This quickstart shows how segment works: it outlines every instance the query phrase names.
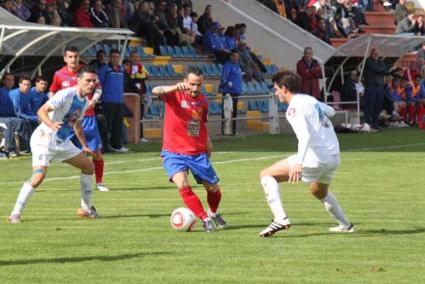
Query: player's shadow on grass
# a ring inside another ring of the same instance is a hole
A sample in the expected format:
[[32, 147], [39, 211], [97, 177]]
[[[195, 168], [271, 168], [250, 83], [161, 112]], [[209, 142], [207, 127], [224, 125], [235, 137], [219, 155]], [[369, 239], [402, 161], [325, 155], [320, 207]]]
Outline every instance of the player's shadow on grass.
[[0, 266], [30, 265], [35, 264], [54, 264], [61, 263], [59, 264], [66, 263], [76, 263], [88, 261], [103, 261], [107, 262], [112, 261], [117, 261], [138, 258], [153, 256], [163, 255], [170, 254], [166, 252], [147, 252], [143, 253], [141, 252], [139, 253], [127, 254], [108, 256], [81, 256], [69, 257], [47, 258], [31, 259], [9, 260], [0, 260]]
[[150, 187], [146, 186], [143, 186], [139, 187], [125, 187], [117, 188], [115, 187], [111, 188], [111, 191], [147, 191], [164, 190], [171, 190], [178, 191], [172, 186], [158, 186]]
[[146, 217], [153, 218], [170, 217], [171, 212], [166, 214], [162, 213], [140, 214], [127, 214], [129, 215], [122, 214], [106, 216], [102, 216], [102, 219], [112, 219], [127, 218], [131, 218]]

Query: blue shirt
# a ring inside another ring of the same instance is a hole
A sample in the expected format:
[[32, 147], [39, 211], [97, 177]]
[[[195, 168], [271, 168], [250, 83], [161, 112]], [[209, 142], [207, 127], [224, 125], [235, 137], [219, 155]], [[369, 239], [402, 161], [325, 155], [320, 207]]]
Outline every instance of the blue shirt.
[[110, 64], [106, 64], [99, 68], [98, 73], [99, 78], [102, 88], [102, 101], [106, 103], [124, 103], [124, 74], [121, 65], [118, 70], [115, 70]]
[[213, 52], [221, 50], [224, 45], [224, 41], [223, 43], [222, 41], [219, 34], [215, 32], [208, 30], [205, 35], [204, 38], [204, 47], [206, 51], [210, 53], [215, 53]]
[[234, 37], [230, 36], [225, 35], [227, 36], [224, 37], [225, 41], [225, 47], [230, 50], [232, 50], [236, 48], [237, 47], [236, 45], [236, 41]]
[[8, 89], [5, 87], [1, 87], [0, 90], [0, 117], [16, 117], [13, 104], [9, 96], [9, 89]]
[[31, 110], [33, 114], [37, 114], [37, 112], [42, 105], [48, 100], [48, 94], [45, 92], [38, 92], [35, 86], [30, 89], [28, 96], [29, 94], [30, 100]]
[[242, 71], [240, 66], [239, 63], [234, 63], [230, 60], [228, 60], [224, 65], [222, 73], [221, 85], [222, 91], [225, 94], [229, 93], [234, 94], [241, 94], [242, 92]]
[[18, 88], [11, 90], [9, 93], [10, 100], [12, 101], [16, 115], [19, 118], [36, 122], [38, 121], [38, 116], [37, 116], [32, 112], [31, 107], [29, 92], [25, 94], [21, 93], [20, 89]]

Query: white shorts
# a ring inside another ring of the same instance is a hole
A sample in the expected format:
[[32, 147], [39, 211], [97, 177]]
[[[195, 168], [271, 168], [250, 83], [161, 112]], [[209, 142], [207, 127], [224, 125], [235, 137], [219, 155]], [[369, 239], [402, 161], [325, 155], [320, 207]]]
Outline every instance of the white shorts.
[[[330, 184], [332, 180], [336, 170], [340, 163], [340, 155], [329, 156], [329, 160], [325, 163], [318, 163], [318, 165], [314, 166], [304, 165], [303, 164], [301, 177], [302, 181], [308, 183], [317, 182], [325, 184]], [[292, 167], [295, 163], [296, 155], [293, 155], [289, 157], [288, 156], [287, 160], [290, 167]]]
[[60, 162], [67, 160], [76, 156], [80, 154], [81, 150], [74, 145], [69, 139], [63, 141], [57, 138], [54, 133], [50, 133], [43, 129], [37, 128], [31, 137], [30, 143], [32, 154], [32, 166], [49, 166], [53, 160]]

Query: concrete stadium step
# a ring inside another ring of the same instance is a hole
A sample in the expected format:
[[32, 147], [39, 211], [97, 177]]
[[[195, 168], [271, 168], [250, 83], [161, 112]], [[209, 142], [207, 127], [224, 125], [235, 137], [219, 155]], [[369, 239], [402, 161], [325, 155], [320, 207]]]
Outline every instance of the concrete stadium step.
[[371, 12], [367, 11], [365, 12], [366, 20], [370, 25], [374, 26], [378, 25], [391, 26], [395, 26], [395, 22], [394, 24], [395, 19], [394, 14], [393, 14], [389, 12]]
[[378, 34], [395, 34], [396, 28], [396, 26], [394, 25], [361, 25], [361, 29], [363, 29], [366, 33], [371, 34], [373, 33]]
[[331, 43], [334, 48], [337, 48], [348, 42], [350, 40], [347, 38], [331, 38]]
[[416, 52], [411, 52], [413, 53], [408, 53], [398, 59], [395, 64], [395, 67], [399, 67], [401, 68], [405, 67], [407, 68], [409, 67], [411, 63], [416, 61]]

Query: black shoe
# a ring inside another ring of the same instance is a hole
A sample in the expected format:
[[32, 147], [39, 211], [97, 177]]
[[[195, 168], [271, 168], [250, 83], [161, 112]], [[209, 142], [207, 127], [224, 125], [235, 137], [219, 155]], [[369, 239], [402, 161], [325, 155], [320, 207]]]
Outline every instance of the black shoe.
[[214, 213], [208, 212], [208, 216], [211, 218], [214, 223], [216, 227], [216, 228], [223, 229], [227, 227], [228, 226], [227, 224], [220, 214], [218, 213], [212, 214]]

